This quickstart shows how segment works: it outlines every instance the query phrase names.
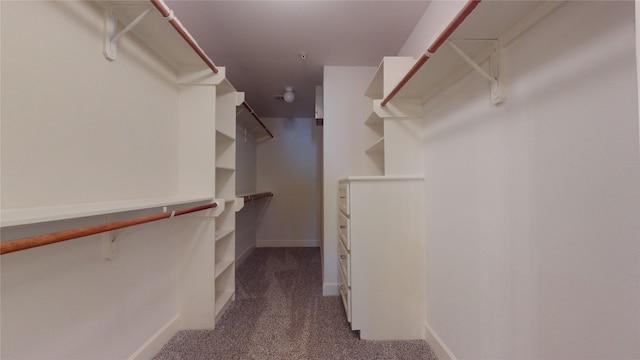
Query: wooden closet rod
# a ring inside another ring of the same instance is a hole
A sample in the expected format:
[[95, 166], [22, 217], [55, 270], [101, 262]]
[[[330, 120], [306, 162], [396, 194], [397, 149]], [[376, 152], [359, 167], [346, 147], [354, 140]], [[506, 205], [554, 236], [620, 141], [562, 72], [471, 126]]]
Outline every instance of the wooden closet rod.
[[0, 255], [64, 241], [96, 234], [150, 222], [213, 208], [217, 207], [217, 203], [210, 203], [212, 204], [203, 205], [190, 208], [173, 211], [165, 212], [153, 215], [145, 216], [86, 227], [73, 229], [52, 233], [17, 239], [0, 243]]
[[424, 54], [421, 55], [416, 62], [405, 75], [401, 80], [381, 102], [380, 106], [385, 106], [406, 84], [438, 49], [452, 34], [475, 8], [479, 4], [481, 0], [468, 0], [466, 4], [429, 47]]
[[182, 24], [175, 16], [172, 10], [165, 4], [163, 0], [150, 0], [153, 5], [154, 5], [164, 18], [168, 20], [169, 22], [188, 44], [207, 65], [214, 73], [219, 73], [217, 68], [211, 59], [207, 56], [194, 39]]

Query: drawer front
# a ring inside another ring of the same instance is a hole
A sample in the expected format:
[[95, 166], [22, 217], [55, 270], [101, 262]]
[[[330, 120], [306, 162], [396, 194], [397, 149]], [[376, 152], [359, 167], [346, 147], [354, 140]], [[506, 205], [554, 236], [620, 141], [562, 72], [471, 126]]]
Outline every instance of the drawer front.
[[340, 235], [341, 239], [339, 243], [339, 263], [345, 276], [346, 283], [350, 288], [351, 284], [351, 279], [350, 254], [346, 247], [344, 243], [344, 239]]
[[351, 288], [347, 285], [344, 274], [341, 269], [339, 272], [339, 289], [340, 295], [342, 299], [343, 305], [344, 306], [348, 321], [351, 322]]
[[338, 190], [338, 201], [339, 209], [343, 212], [348, 215], [350, 214], [349, 197], [349, 184], [347, 183], [339, 183]]
[[343, 238], [348, 251], [352, 250], [351, 249], [350, 238], [350, 230], [349, 226], [350, 221], [348, 217], [346, 217], [343, 213], [339, 212], [338, 217], [338, 232]]

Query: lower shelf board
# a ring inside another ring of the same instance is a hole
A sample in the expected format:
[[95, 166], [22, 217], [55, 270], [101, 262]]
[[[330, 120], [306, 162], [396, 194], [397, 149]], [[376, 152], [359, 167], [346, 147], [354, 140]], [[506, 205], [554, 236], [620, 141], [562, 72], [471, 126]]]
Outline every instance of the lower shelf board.
[[236, 230], [232, 228], [228, 228], [230, 229], [219, 229], [221, 230], [216, 229], [216, 231], [215, 242], [216, 242], [222, 239]]
[[234, 290], [226, 290], [224, 291], [216, 292], [215, 307], [215, 318], [217, 322], [226, 309], [231, 303], [235, 299], [235, 294]]
[[232, 259], [230, 260], [223, 260], [216, 263], [215, 268], [215, 278], [217, 278], [228, 269], [233, 267], [234, 260]]

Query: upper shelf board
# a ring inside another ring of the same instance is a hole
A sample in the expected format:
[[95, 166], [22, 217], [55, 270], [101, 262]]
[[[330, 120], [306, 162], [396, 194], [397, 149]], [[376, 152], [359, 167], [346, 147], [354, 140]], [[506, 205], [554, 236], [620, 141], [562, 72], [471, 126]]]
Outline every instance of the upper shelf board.
[[100, 215], [155, 208], [203, 202], [209, 203], [215, 198], [206, 196], [200, 197], [180, 197], [119, 201], [99, 203], [93, 203], [45, 207], [17, 209], [2, 209], [1, 214], [1, 227], [24, 225], [33, 224], [51, 221], [58, 221]]
[[[470, 57], [478, 63], [487, 60], [496, 44], [494, 40], [501, 39], [502, 45], [506, 45], [535, 23], [559, 6], [563, 2], [547, 1], [482, 1], [452, 34], [449, 39], [465, 52]], [[394, 98], [399, 99], [419, 98], [425, 101], [433, 95], [451, 83], [452, 78], [456, 78], [469, 72], [473, 69], [445, 42], [435, 53], [398, 92]], [[405, 64], [388, 66], [382, 63], [364, 95], [376, 94], [374, 98], [380, 99], [387, 96], [400, 80], [392, 80], [391, 84], [385, 82], [390, 78], [379, 73], [386, 71], [393, 71], [389, 67], [402, 68], [405, 74], [410, 67]], [[391, 60], [397, 62], [396, 57], [385, 58], [384, 62]], [[413, 60], [412, 65], [417, 61]]]
[[[160, 13], [157, 9], [153, 8], [139, 23], [135, 25], [131, 31], [135, 35], [152, 49], [162, 58], [177, 69], [185, 67], [196, 67], [209, 68], [204, 62], [179, 34], [168, 21]], [[95, 0], [99, 5], [106, 10], [112, 10], [120, 23], [118, 31], [131, 23], [136, 17], [142, 13], [149, 7], [153, 7], [150, 1], [123, 1]]]

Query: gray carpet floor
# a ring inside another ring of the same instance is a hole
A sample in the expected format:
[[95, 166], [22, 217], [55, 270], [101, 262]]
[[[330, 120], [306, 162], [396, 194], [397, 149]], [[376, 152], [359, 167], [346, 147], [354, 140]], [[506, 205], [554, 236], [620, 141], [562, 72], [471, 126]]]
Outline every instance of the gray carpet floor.
[[213, 330], [191, 330], [181, 331], [155, 356], [154, 360], [237, 359], [419, 359], [437, 360], [436, 356], [425, 341], [361, 341], [356, 332], [351, 331], [339, 296], [322, 297], [322, 280], [319, 248], [259, 248], [236, 270], [236, 298]]

